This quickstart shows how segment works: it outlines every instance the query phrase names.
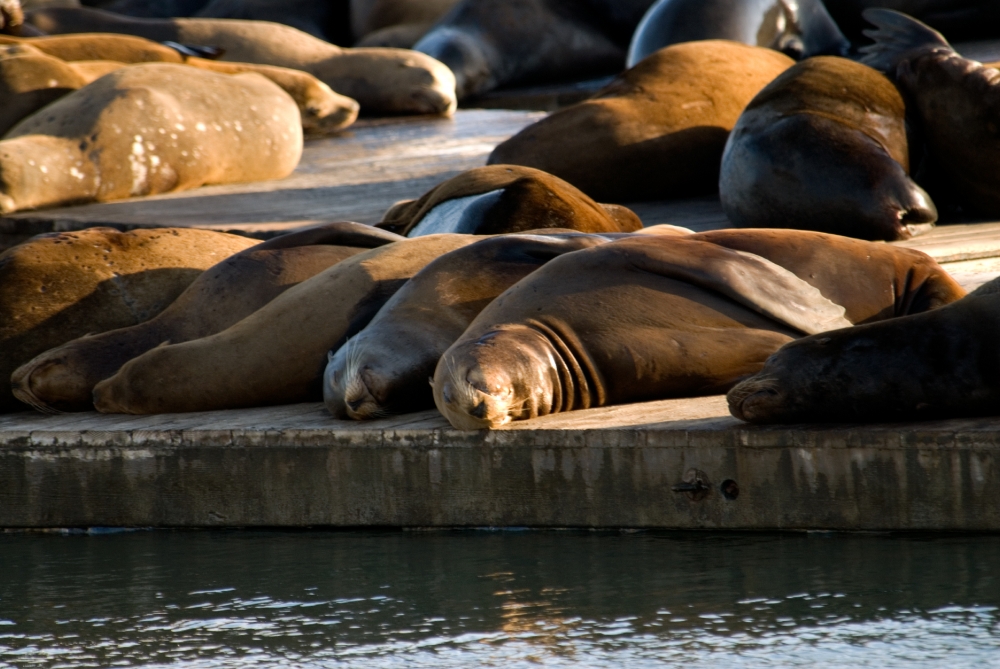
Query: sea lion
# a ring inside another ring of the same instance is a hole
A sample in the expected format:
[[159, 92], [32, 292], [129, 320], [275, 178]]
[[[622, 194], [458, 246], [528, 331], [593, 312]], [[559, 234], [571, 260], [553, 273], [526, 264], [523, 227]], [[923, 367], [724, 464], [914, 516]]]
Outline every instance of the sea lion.
[[658, 0], [646, 13], [636, 29], [629, 48], [627, 66], [631, 67], [660, 49], [673, 44], [708, 39], [724, 39], [777, 50], [797, 60], [818, 55], [847, 55], [850, 45], [820, 0], [662, 0]]
[[14, 371], [10, 384], [17, 398], [43, 412], [92, 410], [92, 390], [98, 382], [113, 375], [126, 362], [165, 342], [175, 344], [208, 336], [224, 330], [257, 310], [288, 289], [341, 261], [366, 250], [404, 239], [396, 235], [356, 223], [341, 222], [322, 225], [280, 236], [256, 245], [229, 257], [206, 270], [169, 306], [153, 318], [136, 325], [79, 338], [40, 354]]
[[766, 251], [768, 239], [788, 239], [769, 251], [775, 260], [711, 242], [701, 235], [623, 239], [555, 258], [508, 290], [486, 307], [439, 361], [434, 378], [434, 398], [439, 409], [458, 429], [482, 429], [550, 413], [605, 405], [725, 391], [747, 375], [759, 370], [768, 356], [794, 337], [846, 326], [854, 319], [870, 319], [962, 296], [965, 292], [925, 255], [875, 244], [796, 231], [728, 231], [714, 241], [760, 238], [750, 247]]
[[98, 383], [94, 389], [94, 405], [100, 412], [142, 414], [213, 410], [312, 401], [322, 397], [321, 384], [328, 350], [339, 348], [347, 338], [357, 333], [407, 280], [435, 258], [478, 239], [468, 235], [435, 235], [397, 242], [353, 256], [286, 291], [260, 309], [220, 333], [192, 341], [155, 348], [123, 365], [115, 375]]
[[[109, 2], [97, 2], [93, 0], [87, 0], [86, 6], [93, 7], [118, 14], [136, 17], [149, 18], [161, 18], [184, 17], [192, 16], [209, 2], [206, 0], [113, 0]], [[77, 3], [76, 7], [80, 7], [81, 3]]]
[[733, 388], [727, 396], [732, 416], [752, 423], [853, 422], [900, 422], [976, 416], [994, 416], [1000, 413], [1000, 364], [996, 343], [1000, 333], [1000, 280], [995, 279], [957, 302], [933, 311], [807, 338], [786, 345], [769, 358], [761, 371]]
[[457, 95], [460, 99], [502, 86], [549, 80], [595, 77], [621, 70], [625, 58], [624, 47], [634, 28], [653, 0], [591, 0], [584, 2], [573, 0], [462, 0], [414, 45], [414, 49], [429, 55], [448, 65], [455, 74]]
[[456, 107], [454, 76], [445, 65], [423, 54], [405, 50], [385, 49], [342, 49], [289, 26], [263, 21], [185, 18], [169, 19], [136, 19], [92, 9], [51, 9], [28, 12], [29, 21], [45, 33], [109, 32], [135, 35], [159, 42], [170, 41], [179, 43], [217, 46], [226, 50], [221, 60], [277, 66], [306, 71], [325, 83], [338, 93], [357, 100], [364, 112], [372, 114], [452, 114]]
[[410, 237], [447, 232], [470, 234], [502, 234], [549, 228], [561, 228], [585, 232], [631, 232], [642, 228], [642, 222], [631, 210], [620, 206], [599, 204], [569, 184], [553, 176], [531, 168], [509, 165], [492, 165], [469, 170], [433, 188], [418, 199], [397, 203], [387, 211], [378, 227]]
[[191, 14], [185, 15], [201, 18], [228, 19], [266, 21], [288, 25], [317, 38], [337, 44], [349, 45], [351, 40], [348, 0], [286, 0], [278, 4], [272, 0], [211, 0]]
[[17, 124], [0, 143], [0, 213], [78, 202], [103, 201], [181, 190], [212, 184], [279, 179], [291, 174], [300, 159], [303, 142], [300, 114], [294, 101], [274, 83], [257, 74], [223, 75], [174, 64], [155, 63], [124, 67], [61, 99]]
[[174, 301], [201, 272], [221, 260], [254, 244], [254, 240], [229, 234], [193, 229], [167, 229], [139, 230], [123, 233], [107, 228], [93, 228], [78, 232], [52, 233], [35, 237], [0, 254], [0, 379], [5, 380], [0, 395], [0, 412], [28, 408], [15, 400], [6, 383], [13, 370], [42, 352], [84, 335], [134, 325], [153, 317]]
[[615, 202], [665, 199], [714, 192], [718, 185], [719, 164], [728, 135], [747, 103], [772, 80], [795, 63], [790, 58], [772, 50], [725, 41], [708, 40], [666, 47], [619, 76], [591, 99], [558, 111], [528, 127], [496, 147], [487, 162], [527, 165], [553, 173], [599, 200]]
[[723, 154], [719, 180], [719, 194], [726, 216], [738, 227], [782, 227], [817, 230], [871, 240], [903, 240], [933, 225], [938, 213], [929, 195], [910, 178], [904, 101], [891, 81], [874, 69], [844, 58], [821, 56], [798, 63], [769, 84], [749, 103], [730, 135]]
[[580, 234], [538, 235], [516, 234], [488, 238], [448, 253], [423, 268], [392, 297], [365, 328], [330, 355], [323, 382], [324, 403], [336, 418], [362, 420], [420, 410], [433, 407], [433, 397], [427, 381], [433, 374], [439, 358], [462, 334], [481, 310], [506, 289], [553, 258], [563, 254], [605, 243], [611, 239], [605, 236]]
[[876, 42], [865, 51], [863, 62], [889, 74], [910, 101], [929, 157], [930, 169], [945, 182], [960, 204], [990, 217], [1000, 213], [1000, 72], [964, 58], [954, 51], [941, 34], [912, 18], [891, 10], [869, 9], [864, 12], [865, 19], [877, 26], [877, 30], [868, 33]]
[[10, 103], [1, 111], [0, 136], [17, 121], [58, 98], [128, 64], [147, 62], [164, 62], [179, 63], [223, 74], [259, 73], [275, 83], [291, 96], [299, 107], [304, 132], [311, 134], [328, 134], [342, 129], [355, 121], [360, 107], [356, 101], [336, 93], [325, 84], [306, 72], [274, 66], [217, 61], [193, 56], [183, 56], [176, 50], [141, 38], [103, 34], [83, 34], [40, 38], [0, 38], [0, 45], [8, 41], [8, 46], [0, 46], [0, 58], [19, 57], [16, 62], [6, 63], [0, 75], [0, 85], [8, 89]]

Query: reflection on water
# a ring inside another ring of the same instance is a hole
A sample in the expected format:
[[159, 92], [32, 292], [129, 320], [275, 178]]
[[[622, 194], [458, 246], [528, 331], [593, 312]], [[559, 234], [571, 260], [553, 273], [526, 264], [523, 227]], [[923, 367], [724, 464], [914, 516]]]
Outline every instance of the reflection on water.
[[157, 532], [72, 536], [14, 533], [0, 535], [0, 667], [170, 666], [175, 667], [664, 667], [1000, 667], [1000, 537], [904, 537], [841, 535], [776, 535], [692, 533], [472, 532]]

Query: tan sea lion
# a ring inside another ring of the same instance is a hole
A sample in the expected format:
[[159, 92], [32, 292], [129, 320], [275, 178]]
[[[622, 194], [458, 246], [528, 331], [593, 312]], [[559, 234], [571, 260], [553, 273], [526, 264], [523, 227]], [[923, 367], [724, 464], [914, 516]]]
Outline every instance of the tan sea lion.
[[6, 64], [0, 75], [0, 84], [17, 96], [0, 114], [0, 120], [14, 119], [5, 126], [0, 123], [0, 136], [18, 120], [56, 99], [126, 65], [147, 62], [181, 63], [197, 68], [225, 74], [258, 73], [275, 83], [291, 96], [299, 107], [304, 131], [311, 134], [326, 134], [340, 130], [354, 122], [360, 107], [356, 101], [336, 93], [325, 84], [306, 72], [274, 66], [216, 61], [192, 56], [183, 56], [174, 49], [137, 37], [108, 34], [82, 34], [78, 35], [32, 38], [0, 37], [0, 44], [7, 43], [0, 58], [19, 56], [19, 61]]
[[620, 206], [599, 204], [573, 186], [558, 178], [535, 169], [511, 165], [492, 165], [466, 171], [438, 185], [416, 200], [397, 203], [387, 211], [378, 227], [410, 237], [447, 232], [471, 234], [502, 234], [549, 228], [562, 228], [591, 233], [610, 232], [631, 232], [642, 228], [642, 222], [631, 210]]
[[204, 270], [229, 256], [253, 245], [256, 241], [235, 235], [194, 229], [167, 229], [139, 230], [123, 233], [107, 228], [92, 228], [84, 231], [46, 234], [31, 239], [0, 254], [0, 379], [4, 379], [0, 397], [0, 412], [28, 408], [14, 399], [7, 382], [13, 370], [42, 352], [84, 335], [134, 325], [155, 316], [177, 298]]
[[453, 251], [431, 262], [406, 283], [386, 304], [366, 327], [332, 354], [324, 374], [323, 389], [325, 405], [336, 418], [362, 420], [420, 410], [433, 407], [433, 397], [427, 381], [433, 375], [438, 359], [462, 334], [479, 312], [503, 291], [553, 258], [563, 254], [605, 243], [611, 238], [598, 235], [574, 234], [533, 235], [517, 234], [491, 237]]
[[405, 50], [385, 49], [343, 49], [288, 26], [264, 21], [244, 21], [232, 19], [136, 19], [90, 9], [52, 9], [29, 12], [29, 21], [45, 33], [111, 32], [134, 35], [157, 41], [216, 46], [225, 49], [224, 60], [277, 66], [306, 71], [325, 83], [338, 93], [357, 100], [367, 114], [451, 114], [456, 107], [453, 74], [445, 65], [423, 54]]
[[1000, 82], [1000, 71], [962, 57], [954, 51], [942, 35], [911, 17], [887, 9], [868, 9], [863, 16], [879, 29], [868, 33], [876, 42], [865, 50], [864, 62], [889, 74], [910, 101], [919, 124], [933, 172], [944, 180], [960, 204], [990, 217], [1000, 214]]
[[731, 412], [736, 418], [755, 423], [852, 422], [883, 422], [918, 421], [971, 416], [995, 416], [1000, 414], [1000, 363], [996, 343], [1000, 334], [1000, 281], [994, 280], [957, 302], [928, 313], [808, 337], [784, 346], [769, 358], [760, 372], [734, 387], [727, 395]]
[[[434, 377], [435, 404], [457, 429], [480, 429], [556, 412], [621, 403], [721, 392], [761, 368], [765, 358], [794, 337], [850, 325], [853, 320], [885, 317], [960, 298], [965, 292], [923, 253], [853, 240], [821, 237], [807, 232], [725, 231], [727, 236], [633, 237], [555, 258], [501, 295], [483, 310], [458, 341], [440, 358]], [[740, 235], [761, 238], [745, 245], [769, 253], [775, 260], [738, 249]], [[767, 241], [786, 236], [791, 241], [770, 247]], [[732, 249], [709, 240], [729, 243]], [[853, 277], [845, 287], [843, 276]]]
[[434, 235], [391, 244], [353, 256], [292, 288], [246, 318], [218, 334], [184, 343], [158, 347], [126, 363], [114, 376], [94, 386], [94, 405], [100, 412], [142, 414], [213, 410], [310, 401], [322, 397], [321, 384], [328, 351], [340, 347], [344, 341], [365, 326], [396, 290], [433, 259], [476, 240], [472, 235]]
[[274, 83], [257, 74], [223, 75], [174, 64], [156, 63], [129, 66], [111, 73], [57, 101], [12, 128], [0, 143], [0, 213], [78, 202], [103, 201], [182, 190], [212, 184], [279, 179], [291, 173], [299, 161], [303, 144], [300, 114], [294, 101]]
[[719, 162], [728, 136], [746, 104], [765, 86], [795, 62], [772, 50], [732, 42], [711, 40], [677, 45], [661, 50], [624, 73], [590, 99], [554, 113], [528, 127], [496, 147], [487, 162], [526, 165], [552, 173], [599, 200], [617, 202], [666, 199], [714, 192], [718, 185]]
[[136, 325], [79, 338], [40, 354], [14, 371], [11, 377], [13, 392], [18, 399], [42, 411], [51, 412], [92, 410], [92, 388], [100, 381], [113, 375], [126, 362], [165, 342], [175, 344], [208, 336], [220, 332], [246, 317], [285, 291], [337, 263], [368, 248], [374, 248], [403, 239], [397, 235], [359, 224], [342, 222], [323, 225], [283, 235], [236, 253], [206, 270], [168, 307], [152, 318]]
[[731, 133], [723, 153], [719, 182], [720, 199], [727, 217], [738, 227], [781, 227], [816, 230], [871, 240], [903, 240], [935, 223], [938, 213], [929, 195], [910, 178], [904, 102], [896, 88], [885, 76], [870, 67], [842, 58], [821, 56], [801, 62], [778, 77], [750, 102]]

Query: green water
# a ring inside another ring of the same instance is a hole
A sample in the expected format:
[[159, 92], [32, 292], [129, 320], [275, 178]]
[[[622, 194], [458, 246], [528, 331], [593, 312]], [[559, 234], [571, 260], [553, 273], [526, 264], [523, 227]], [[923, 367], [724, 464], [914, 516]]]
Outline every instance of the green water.
[[638, 667], [1000, 667], [1000, 537], [937, 537], [680, 533], [489, 532], [140, 532], [103, 535], [0, 534], [0, 667]]

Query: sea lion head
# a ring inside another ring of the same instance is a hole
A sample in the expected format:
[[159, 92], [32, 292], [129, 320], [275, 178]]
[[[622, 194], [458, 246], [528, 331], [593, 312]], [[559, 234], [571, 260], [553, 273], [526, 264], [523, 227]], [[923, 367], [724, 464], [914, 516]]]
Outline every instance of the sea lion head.
[[443, 63], [454, 73], [456, 93], [459, 99], [496, 88], [498, 79], [494, 73], [494, 64], [503, 61], [487, 41], [465, 30], [447, 26], [441, 26], [431, 30], [413, 46], [414, 50], [427, 55]]
[[315, 90], [307, 90], [300, 106], [303, 130], [309, 134], [325, 134], [335, 132], [352, 124], [357, 118], [360, 110], [360, 106], [357, 101], [337, 93], [324, 83], [317, 80], [315, 84]]
[[434, 399], [439, 410], [457, 430], [496, 429], [514, 420], [531, 418], [550, 413], [562, 395], [558, 380], [556, 355], [541, 333], [524, 325], [505, 325], [472, 340], [459, 341], [443, 355], [439, 362], [432, 382]]
[[74, 372], [73, 358], [75, 352], [72, 347], [63, 346], [43, 353], [15, 370], [11, 377], [11, 391], [17, 399], [43, 413], [61, 413], [65, 411], [78, 411], [92, 408], [89, 403], [82, 405], [74, 398], [89, 396], [91, 388], [86, 384], [86, 379]]
[[[410, 348], [394, 346], [381, 346], [378, 340], [372, 340], [359, 335], [348, 341], [336, 351], [329, 354], [323, 381], [324, 403], [332, 415], [338, 419], [371, 420], [421, 407], [393, 407], [389, 397], [412, 397], [421, 395], [418, 387], [426, 383], [426, 371], [416, 370], [406, 378], [400, 378], [399, 369], [408, 367], [400, 358], [406, 358]], [[412, 392], [405, 392], [406, 387], [414, 387]]]
[[787, 423], [819, 421], [823, 410], [842, 406], [851, 399], [846, 398], [833, 370], [842, 352], [843, 333], [855, 334], [863, 326], [819, 334], [788, 343], [768, 358], [760, 372], [735, 385], [726, 395], [731, 414], [741, 420], [753, 423]]

